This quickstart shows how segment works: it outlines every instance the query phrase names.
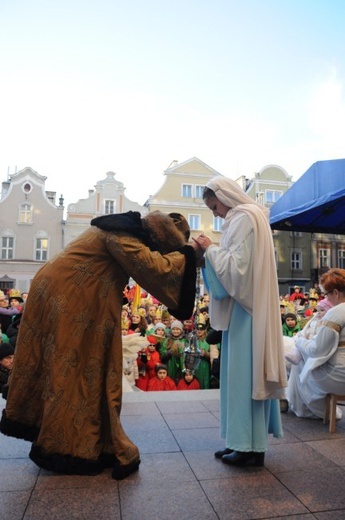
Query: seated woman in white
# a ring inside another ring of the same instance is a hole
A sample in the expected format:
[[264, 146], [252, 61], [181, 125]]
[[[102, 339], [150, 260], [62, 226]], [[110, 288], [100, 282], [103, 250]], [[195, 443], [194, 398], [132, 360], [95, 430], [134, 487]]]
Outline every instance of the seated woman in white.
[[[331, 269], [321, 277], [320, 282], [329, 301], [333, 306], [325, 315], [316, 336], [309, 339], [301, 335], [296, 340], [296, 347], [303, 357], [297, 366], [292, 366], [288, 384], [287, 394], [290, 410], [300, 417], [308, 417], [323, 418], [325, 407], [325, 398], [328, 393], [344, 394], [345, 390], [345, 269]], [[337, 418], [341, 418], [341, 410], [337, 407]]]

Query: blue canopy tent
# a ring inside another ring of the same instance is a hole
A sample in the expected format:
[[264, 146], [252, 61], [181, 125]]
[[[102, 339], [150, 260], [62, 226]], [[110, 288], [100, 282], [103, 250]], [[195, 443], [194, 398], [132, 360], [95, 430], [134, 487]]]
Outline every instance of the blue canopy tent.
[[270, 220], [271, 228], [277, 230], [296, 231], [318, 233], [345, 234], [345, 158], [336, 160], [320, 161], [313, 164], [271, 208], [270, 213]]

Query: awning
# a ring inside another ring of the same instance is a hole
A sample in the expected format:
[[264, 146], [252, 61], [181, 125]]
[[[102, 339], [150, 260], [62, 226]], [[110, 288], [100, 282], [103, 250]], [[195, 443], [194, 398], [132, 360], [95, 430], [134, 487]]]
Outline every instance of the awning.
[[318, 233], [345, 234], [345, 159], [336, 159], [338, 160], [321, 161], [314, 163], [270, 209], [270, 220], [271, 228], [277, 230], [285, 230]]

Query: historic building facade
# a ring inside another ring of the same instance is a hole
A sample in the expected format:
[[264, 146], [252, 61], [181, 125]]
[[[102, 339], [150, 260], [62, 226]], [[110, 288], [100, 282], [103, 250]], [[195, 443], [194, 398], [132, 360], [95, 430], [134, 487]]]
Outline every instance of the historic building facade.
[[123, 213], [129, 211], [138, 211], [143, 215], [148, 211], [147, 208], [129, 200], [125, 195], [125, 187], [123, 183], [115, 179], [115, 173], [110, 171], [106, 174], [106, 178], [97, 182], [92, 190], [89, 190], [88, 197], [84, 199], [80, 199], [75, 203], [69, 204], [67, 208], [67, 215], [64, 230], [64, 246], [85, 231], [94, 217], [107, 214], [116, 213]]
[[43, 264], [63, 248], [63, 198], [59, 199], [56, 205], [56, 192], [45, 192], [45, 184], [46, 178], [30, 168], [26, 168], [11, 175], [8, 180], [2, 183], [2, 192], [0, 202], [0, 231], [1, 235], [0, 290], [14, 287], [19, 289], [23, 292], [28, 291], [33, 276]]

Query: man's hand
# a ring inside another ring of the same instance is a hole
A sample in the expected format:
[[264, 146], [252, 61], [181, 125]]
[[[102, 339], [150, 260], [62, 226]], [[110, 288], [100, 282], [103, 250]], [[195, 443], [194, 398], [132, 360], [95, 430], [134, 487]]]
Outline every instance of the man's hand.
[[196, 257], [196, 263], [197, 267], [202, 267], [204, 264], [204, 252], [203, 250], [193, 238], [194, 241], [189, 243], [190, 246], [194, 249]]

